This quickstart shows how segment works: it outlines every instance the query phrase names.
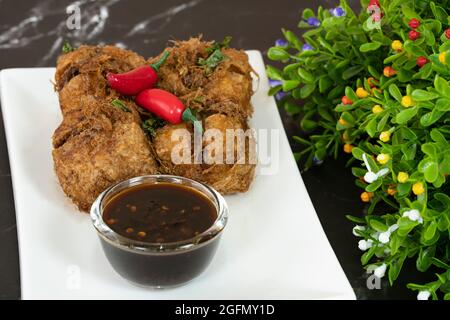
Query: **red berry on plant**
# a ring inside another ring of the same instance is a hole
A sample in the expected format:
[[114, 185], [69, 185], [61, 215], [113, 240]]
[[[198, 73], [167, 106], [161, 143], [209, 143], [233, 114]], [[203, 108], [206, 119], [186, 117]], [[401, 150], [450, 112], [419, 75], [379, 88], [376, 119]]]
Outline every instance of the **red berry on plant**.
[[410, 20], [408, 24], [412, 29], [415, 29], [419, 27], [420, 25], [420, 21], [417, 19], [414, 18]]
[[446, 29], [448, 30], [445, 30], [445, 35], [447, 39], [450, 39], [450, 29]]
[[417, 65], [421, 68], [430, 61], [426, 58], [427, 57], [421, 56], [416, 59], [416, 61]]
[[347, 96], [343, 96], [341, 100], [344, 105], [351, 105], [353, 103]]
[[370, 0], [369, 5], [370, 6], [374, 5], [380, 7], [380, 5], [379, 0]]
[[408, 35], [409, 39], [413, 41], [417, 40], [420, 36], [420, 32], [419, 32], [415, 30], [411, 30]]
[[390, 77], [394, 76], [397, 72], [396, 70], [389, 66], [388, 66], [384, 68], [383, 73], [384, 76], [389, 78]]

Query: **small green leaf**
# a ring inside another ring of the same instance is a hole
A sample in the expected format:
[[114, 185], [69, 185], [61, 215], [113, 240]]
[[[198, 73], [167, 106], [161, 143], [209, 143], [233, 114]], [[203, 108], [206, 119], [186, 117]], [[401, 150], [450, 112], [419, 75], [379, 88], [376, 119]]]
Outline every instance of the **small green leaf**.
[[432, 239], [435, 235], [437, 227], [437, 225], [433, 220], [428, 226], [424, 234], [424, 239], [428, 241]]
[[349, 68], [342, 73], [342, 78], [343, 80], [347, 80], [359, 74], [365, 67], [363, 66], [354, 66]]
[[307, 82], [309, 83], [313, 83], [315, 81], [315, 77], [311, 73], [306, 70], [302, 68], [298, 68], [297, 73], [298, 71], [299, 76]]
[[284, 92], [288, 92], [295, 88], [299, 86], [300, 82], [301, 81], [295, 80], [283, 80], [282, 87]]
[[401, 102], [402, 98], [402, 95], [397, 85], [393, 84], [391, 84], [388, 89], [391, 96], [399, 102]]
[[324, 76], [319, 79], [319, 91], [320, 93], [324, 93], [332, 86], [333, 82], [328, 76]]
[[439, 76], [437, 74], [434, 81], [435, 90], [436, 89], [442, 96], [450, 98], [450, 86], [448, 82]]
[[366, 43], [361, 45], [359, 49], [361, 52], [365, 52], [374, 51], [381, 47], [381, 43], [376, 42], [372, 42], [370, 43]]
[[426, 101], [433, 100], [439, 97], [439, 94], [423, 90], [419, 89], [417, 89], [412, 92], [412, 98], [413, 100], [418, 102], [422, 101]]
[[375, 192], [381, 186], [383, 181], [382, 180], [381, 178], [380, 178], [375, 181], [369, 184], [365, 189], [368, 192]]
[[369, 225], [375, 230], [379, 232], [384, 232], [388, 230], [388, 226], [383, 223], [379, 221], [374, 219], [370, 219], [369, 221]]
[[353, 157], [354, 157], [359, 160], [363, 160], [363, 157], [362, 157], [365, 152], [363, 150], [358, 147], [354, 147], [352, 150], [352, 153]]
[[386, 126], [387, 122], [389, 119], [389, 113], [386, 113], [378, 123], [377, 126], [377, 131], [379, 132], [383, 131], [384, 127]]
[[426, 169], [424, 173], [425, 180], [430, 183], [433, 183], [438, 177], [439, 171], [438, 164], [435, 162], [431, 162], [429, 166]]
[[303, 99], [304, 99], [311, 95], [314, 91], [316, 87], [316, 85], [314, 84], [305, 84], [300, 90], [300, 98]]
[[285, 60], [286, 60], [289, 58], [289, 54], [283, 48], [277, 47], [272, 47], [268, 50], [268, 54], [267, 52], [269, 59], [276, 61]]
[[430, 267], [433, 261], [432, 258], [434, 257], [435, 253], [435, 246], [433, 246], [426, 248], [422, 248], [419, 252], [418, 257], [416, 261], [416, 266], [419, 271], [424, 272]]
[[404, 124], [406, 123], [416, 115], [418, 111], [418, 109], [417, 107], [413, 107], [401, 111], [401, 112], [396, 115], [395, 122], [399, 124]]
[[399, 235], [402, 236], [406, 236], [414, 227], [418, 225], [418, 222], [414, 221], [413, 221], [407, 217], [401, 217], [398, 221], [397, 223], [399, 227], [398, 232]]
[[278, 69], [272, 66], [268, 65], [266, 69], [267, 74], [269, 78], [274, 80], [278, 80], [282, 81], [283, 79], [282, 72]]

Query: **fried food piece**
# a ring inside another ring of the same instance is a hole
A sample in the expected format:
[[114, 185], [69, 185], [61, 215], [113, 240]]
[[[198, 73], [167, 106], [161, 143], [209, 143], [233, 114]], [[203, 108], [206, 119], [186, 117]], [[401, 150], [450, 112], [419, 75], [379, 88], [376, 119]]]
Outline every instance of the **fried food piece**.
[[[253, 110], [250, 100], [253, 93], [251, 75], [252, 69], [248, 61], [247, 55], [241, 50], [226, 48], [220, 49], [226, 58], [209, 75], [204, 67], [198, 64], [199, 59], [206, 59], [208, 55], [206, 49], [211, 47], [212, 43], [203, 41], [199, 38], [192, 38], [186, 41], [175, 41], [173, 47], [169, 47], [164, 50], [170, 52], [169, 57], [159, 70], [159, 79], [158, 86], [177, 95], [187, 105], [193, 109], [204, 114], [221, 113], [233, 117], [239, 117], [246, 121], [252, 114]], [[153, 63], [158, 60], [160, 56], [150, 59], [149, 63]]]
[[93, 47], [83, 46], [78, 49], [59, 58], [56, 73], [56, 88], [59, 92], [59, 97], [63, 120], [53, 135], [53, 157], [55, 170], [63, 190], [82, 211], [88, 211], [91, 205], [98, 195], [113, 183], [136, 176], [157, 173], [158, 167], [149, 141], [141, 127], [141, 120], [134, 103], [123, 99], [127, 110], [121, 110], [113, 106], [111, 100], [120, 96], [107, 86], [104, 74], [109, 71], [114, 72], [125, 72], [145, 63], [143, 58], [134, 53], [114, 47]]
[[[195, 146], [191, 124], [167, 125], [157, 130], [154, 140], [154, 148], [161, 165], [160, 170], [168, 174], [180, 175], [204, 182], [224, 194], [228, 194], [247, 191], [253, 179], [256, 164], [255, 153], [255, 141], [252, 135], [243, 136], [248, 128], [239, 118], [226, 116], [222, 114], [214, 114], [204, 119], [204, 127], [205, 133], [202, 140], [202, 160], [195, 164]], [[186, 158], [188, 163], [179, 164], [171, 157], [179, 155], [183, 158], [182, 150], [190, 152]], [[184, 130], [188, 136], [188, 140], [184, 138], [179, 130]], [[240, 129], [243, 139], [239, 141], [236, 135]], [[232, 154], [232, 159], [227, 153]]]
[[[158, 160], [160, 164], [160, 171], [163, 173], [177, 175], [187, 177], [196, 180], [201, 180], [202, 168], [200, 164], [195, 164], [194, 153], [193, 130], [191, 125], [187, 123], [180, 123], [182, 124], [174, 125], [168, 124], [157, 130], [153, 142], [153, 146]], [[172, 152], [177, 157], [179, 157], [180, 161], [172, 161]], [[187, 162], [183, 160], [187, 158]], [[187, 153], [183, 154], [185, 150]]]
[[[217, 130], [221, 137], [223, 154], [216, 159], [223, 159], [223, 163], [215, 163], [203, 166], [202, 180], [220, 192], [227, 194], [247, 191], [253, 179], [256, 165], [255, 152], [256, 147], [254, 138], [250, 131], [246, 131], [249, 127], [238, 118], [229, 117], [222, 114], [215, 114], [205, 118], [204, 124], [206, 134], [211, 129]], [[207, 152], [209, 144], [214, 143], [214, 139], [208, 139], [204, 136], [203, 142], [204, 148], [204, 153], [203, 158], [209, 157], [214, 160], [217, 149], [213, 147], [211, 152]], [[237, 138], [240, 134], [241, 139]], [[232, 158], [226, 158], [232, 155]]]
[[63, 115], [71, 111], [80, 109], [80, 101], [84, 99], [107, 99], [111, 100], [119, 96], [117, 92], [109, 88], [105, 75], [109, 72], [119, 73], [129, 71], [147, 63], [143, 57], [131, 51], [125, 50], [112, 46], [82, 46], [71, 52], [62, 55], [58, 58], [55, 76], [55, 87], [59, 94], [60, 105]]

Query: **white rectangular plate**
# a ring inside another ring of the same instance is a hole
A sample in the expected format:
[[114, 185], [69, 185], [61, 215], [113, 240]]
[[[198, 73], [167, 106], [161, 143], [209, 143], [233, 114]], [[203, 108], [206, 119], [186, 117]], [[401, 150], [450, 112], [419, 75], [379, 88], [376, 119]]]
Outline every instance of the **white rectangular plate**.
[[204, 273], [192, 282], [182, 287], [165, 290], [150, 290], [133, 286], [116, 274], [106, 260], [88, 215], [79, 212], [61, 190], [53, 169], [51, 137], [61, 118], [57, 96], [53, 89], [54, 68], [8, 69], [1, 72], [1, 98], [13, 183], [20, 252], [22, 298], [27, 299], [354, 299], [355, 295], [323, 231], [294, 160], [274, 99], [267, 95], [268, 82], [261, 54], [257, 51], [247, 51], [251, 64], [260, 77], [259, 87], [252, 100], [255, 110], [251, 125], [256, 129], [279, 129], [279, 164], [277, 173], [273, 175], [258, 175], [247, 193], [226, 197], [230, 211], [230, 218], [218, 251], [212, 263]]

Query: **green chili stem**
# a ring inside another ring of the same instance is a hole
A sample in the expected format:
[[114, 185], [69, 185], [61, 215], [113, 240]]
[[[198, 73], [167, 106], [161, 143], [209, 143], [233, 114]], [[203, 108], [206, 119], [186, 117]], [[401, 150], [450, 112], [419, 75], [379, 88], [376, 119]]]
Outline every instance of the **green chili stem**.
[[165, 51], [161, 58], [156, 62], [153, 64], [151, 64], [151, 66], [155, 71], [159, 71], [158, 70], [162, 64], [163, 64], [170, 54], [170, 52], [169, 51]]
[[192, 112], [193, 111], [189, 108], [186, 108], [182, 114], [182, 120], [184, 121], [188, 121], [192, 123], [193, 123], [194, 127], [195, 130], [202, 134], [203, 132], [202, 124], [201, 121], [196, 118]]

